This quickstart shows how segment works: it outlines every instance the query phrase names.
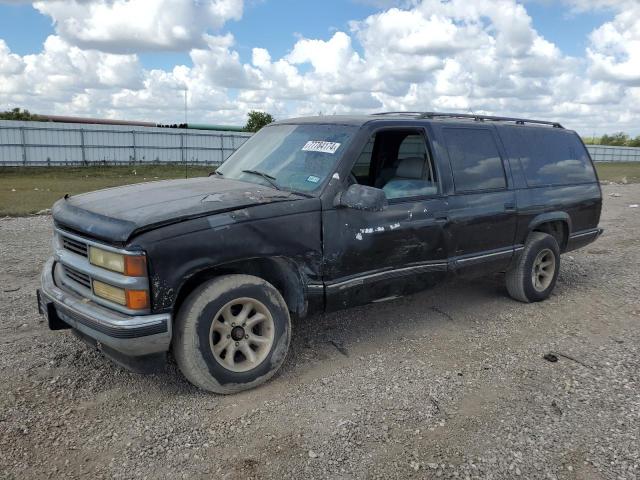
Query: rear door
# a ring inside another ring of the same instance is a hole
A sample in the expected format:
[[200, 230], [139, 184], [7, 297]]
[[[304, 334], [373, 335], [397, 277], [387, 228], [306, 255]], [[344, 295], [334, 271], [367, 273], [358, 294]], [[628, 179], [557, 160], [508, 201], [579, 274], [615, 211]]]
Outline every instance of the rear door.
[[499, 271], [507, 268], [514, 253], [514, 243], [516, 228], [516, 197], [512, 184], [508, 163], [493, 126], [464, 126], [444, 126], [439, 129], [443, 143], [447, 150], [451, 171], [452, 182], [448, 198], [448, 207], [450, 238], [449, 249], [454, 270], [464, 274], [483, 274], [493, 271]]

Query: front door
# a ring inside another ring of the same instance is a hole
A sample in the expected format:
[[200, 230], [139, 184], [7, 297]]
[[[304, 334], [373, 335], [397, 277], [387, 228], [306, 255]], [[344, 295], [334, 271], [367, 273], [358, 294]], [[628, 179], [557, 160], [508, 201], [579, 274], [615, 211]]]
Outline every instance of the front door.
[[431, 286], [444, 278], [447, 271], [447, 258], [445, 232], [447, 220], [446, 203], [440, 194], [440, 183], [423, 130], [411, 129], [392, 129], [375, 132], [369, 145], [355, 163], [352, 178], [360, 183], [381, 188], [386, 194], [390, 204], [383, 211], [374, 212], [343, 208], [331, 208], [323, 212], [324, 276], [328, 311], [365, 303], [392, 299]]

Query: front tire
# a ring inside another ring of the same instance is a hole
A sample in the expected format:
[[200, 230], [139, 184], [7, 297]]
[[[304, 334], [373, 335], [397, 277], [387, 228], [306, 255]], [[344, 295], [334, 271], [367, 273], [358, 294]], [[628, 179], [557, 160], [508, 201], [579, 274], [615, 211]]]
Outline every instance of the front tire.
[[191, 383], [205, 390], [221, 394], [228, 394], [252, 388], [265, 382], [273, 376], [284, 362], [291, 338], [291, 321], [286, 303], [276, 288], [261, 278], [247, 275], [225, 275], [206, 282], [189, 295], [178, 314], [173, 342], [173, 351], [180, 370]]
[[542, 301], [549, 297], [555, 286], [560, 267], [560, 251], [557, 241], [553, 236], [540, 232], [532, 232], [529, 236], [519, 259], [506, 273], [506, 286], [511, 297], [522, 302], [528, 303]]

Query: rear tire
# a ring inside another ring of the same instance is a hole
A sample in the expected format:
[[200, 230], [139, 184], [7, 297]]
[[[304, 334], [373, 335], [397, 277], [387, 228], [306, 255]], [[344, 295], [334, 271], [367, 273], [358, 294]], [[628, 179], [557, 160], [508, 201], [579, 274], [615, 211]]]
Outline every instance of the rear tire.
[[557, 241], [553, 236], [540, 232], [532, 232], [529, 236], [519, 259], [506, 273], [506, 284], [509, 295], [513, 298], [522, 302], [528, 303], [542, 301], [549, 297], [555, 286], [560, 267], [560, 251]]
[[178, 313], [173, 342], [173, 351], [180, 370], [191, 383], [205, 390], [221, 394], [229, 394], [252, 388], [265, 382], [273, 376], [284, 362], [291, 338], [291, 324], [287, 305], [277, 289], [261, 278], [247, 275], [225, 275], [206, 282], [189, 295]]

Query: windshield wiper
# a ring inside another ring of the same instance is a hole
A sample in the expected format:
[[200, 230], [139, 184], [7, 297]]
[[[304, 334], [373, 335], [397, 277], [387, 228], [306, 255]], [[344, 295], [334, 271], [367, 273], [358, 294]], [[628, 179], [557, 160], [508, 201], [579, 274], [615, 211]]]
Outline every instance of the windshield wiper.
[[222, 176], [223, 176], [223, 173], [222, 173], [217, 170], [216, 170], [212, 172], [208, 175], [211, 176], [215, 175]]
[[256, 175], [260, 176], [266, 180], [272, 186], [277, 190], [283, 190], [277, 185], [276, 181], [276, 178], [264, 172], [263, 172], [256, 170], [242, 170], [243, 173], [247, 173]]

